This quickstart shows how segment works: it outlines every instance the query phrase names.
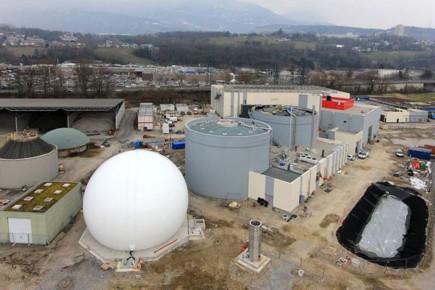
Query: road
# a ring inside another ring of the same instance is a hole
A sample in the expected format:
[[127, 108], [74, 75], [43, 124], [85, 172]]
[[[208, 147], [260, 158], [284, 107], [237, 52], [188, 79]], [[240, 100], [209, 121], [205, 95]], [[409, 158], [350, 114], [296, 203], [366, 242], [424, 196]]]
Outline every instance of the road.
[[122, 119], [118, 129], [115, 135], [115, 139], [119, 141], [126, 139], [132, 136], [134, 131], [134, 123], [136, 116], [136, 112], [131, 110], [127, 109]]

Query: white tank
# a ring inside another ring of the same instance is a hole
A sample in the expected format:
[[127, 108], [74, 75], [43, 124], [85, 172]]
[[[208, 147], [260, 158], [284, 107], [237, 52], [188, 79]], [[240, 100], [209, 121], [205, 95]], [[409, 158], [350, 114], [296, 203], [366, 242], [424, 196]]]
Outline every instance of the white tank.
[[109, 248], [126, 251], [143, 250], [157, 246], [168, 240], [179, 230], [185, 219], [188, 205], [188, 192], [184, 178], [178, 168], [167, 158], [157, 153], [139, 149], [119, 154], [106, 161], [93, 174], [86, 188], [83, 204], [83, 213], [89, 232], [99, 243]]

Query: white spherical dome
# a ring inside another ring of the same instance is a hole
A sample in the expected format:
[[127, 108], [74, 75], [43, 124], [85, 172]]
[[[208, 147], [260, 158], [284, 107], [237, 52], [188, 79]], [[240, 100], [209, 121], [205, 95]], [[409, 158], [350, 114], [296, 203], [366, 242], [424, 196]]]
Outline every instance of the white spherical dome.
[[89, 231], [99, 243], [109, 248], [126, 251], [142, 250], [157, 246], [166, 241], [179, 230], [185, 219], [188, 205], [188, 192], [184, 178], [178, 168], [168, 159], [160, 154], [144, 150], [135, 150], [119, 154], [104, 162], [93, 174], [86, 188], [83, 204], [84, 217]]

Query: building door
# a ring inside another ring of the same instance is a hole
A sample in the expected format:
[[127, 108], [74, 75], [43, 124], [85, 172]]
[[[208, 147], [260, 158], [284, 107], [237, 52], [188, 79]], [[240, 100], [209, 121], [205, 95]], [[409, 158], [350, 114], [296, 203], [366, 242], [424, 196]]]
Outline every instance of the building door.
[[32, 242], [32, 230], [31, 221], [30, 219], [18, 218], [8, 218], [9, 236], [9, 241], [12, 243], [31, 244]]

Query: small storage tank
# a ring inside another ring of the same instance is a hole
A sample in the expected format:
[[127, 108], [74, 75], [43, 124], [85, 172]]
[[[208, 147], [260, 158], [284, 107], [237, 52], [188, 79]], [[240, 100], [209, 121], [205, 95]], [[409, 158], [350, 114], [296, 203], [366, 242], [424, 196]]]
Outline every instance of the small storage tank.
[[189, 189], [196, 193], [215, 198], [234, 199], [246, 199], [248, 195], [248, 179], [249, 171], [264, 172], [269, 166], [269, 158], [271, 135], [272, 130], [270, 126], [262, 122], [250, 119], [238, 118], [220, 119], [215, 117], [190, 120], [185, 125], [185, 177]]
[[49, 180], [57, 176], [58, 172], [58, 156], [56, 146], [49, 144], [41, 139], [36, 131], [24, 131], [11, 134], [8, 138], [9, 139], [5, 145], [0, 148], [0, 188], [19, 188], [23, 186], [31, 187], [43, 180]]
[[280, 146], [304, 146], [308, 146], [314, 143], [317, 137], [318, 119], [318, 115], [315, 110], [299, 107], [283, 105], [266, 105], [262, 106], [256, 106], [252, 108], [250, 114], [251, 118], [267, 123], [272, 127], [273, 131], [272, 136], [274, 142]]

